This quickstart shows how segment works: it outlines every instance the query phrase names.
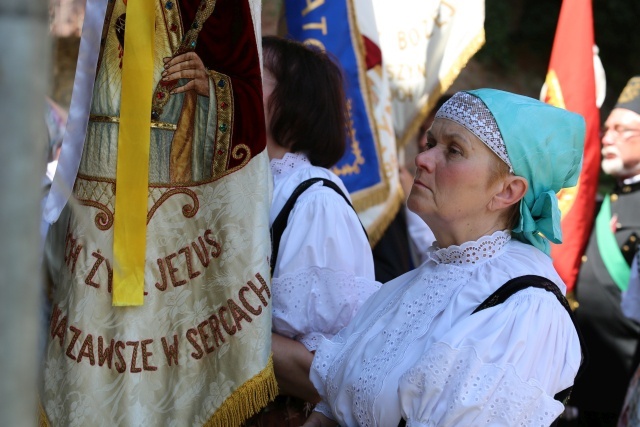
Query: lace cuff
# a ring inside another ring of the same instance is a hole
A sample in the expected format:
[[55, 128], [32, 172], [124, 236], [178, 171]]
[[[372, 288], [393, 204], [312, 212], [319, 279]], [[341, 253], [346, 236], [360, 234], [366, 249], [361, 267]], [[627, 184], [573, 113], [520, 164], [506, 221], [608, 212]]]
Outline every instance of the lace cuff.
[[313, 267], [274, 278], [272, 282], [273, 308], [273, 330], [280, 334], [300, 341], [311, 351], [315, 350], [321, 337], [330, 338], [348, 324], [368, 297], [379, 289], [380, 284], [374, 281], [342, 272], [337, 272], [326, 268]]
[[443, 343], [437, 343], [424, 355], [419, 363], [404, 374], [399, 383], [399, 393], [403, 412], [409, 415], [408, 426], [460, 425], [548, 426], [560, 415], [564, 408], [562, 404], [547, 394], [535, 380], [525, 381], [518, 376], [512, 365], [502, 366], [483, 363], [472, 347], [454, 349]]

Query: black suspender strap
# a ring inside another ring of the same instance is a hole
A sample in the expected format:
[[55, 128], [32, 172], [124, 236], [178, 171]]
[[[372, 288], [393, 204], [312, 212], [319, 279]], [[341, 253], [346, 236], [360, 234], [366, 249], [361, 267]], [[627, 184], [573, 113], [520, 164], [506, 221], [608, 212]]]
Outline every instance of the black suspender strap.
[[[582, 361], [578, 371], [577, 376], [581, 375], [588, 356], [582, 335], [577, 325], [572, 311], [565, 297], [561, 292], [555, 283], [546, 278], [535, 275], [527, 275], [514, 278], [510, 280], [499, 288], [477, 307], [472, 313], [473, 314], [485, 309], [501, 304], [514, 294], [529, 287], [541, 288], [554, 294], [560, 303], [566, 310], [569, 315], [578, 335], [579, 340], [582, 353]], [[559, 401], [566, 406], [572, 390], [572, 386], [559, 392], [553, 398]], [[406, 426], [406, 421], [402, 418], [397, 427], [402, 427]]]
[[[271, 226], [271, 231], [272, 251], [270, 263], [271, 271], [271, 275], [273, 275], [276, 263], [281, 237], [287, 225], [289, 215], [300, 195], [310, 187], [318, 182], [322, 182], [324, 186], [332, 189], [337, 192], [354, 211], [353, 206], [347, 197], [342, 191], [339, 186], [329, 179], [321, 178], [311, 178], [298, 185], [284, 205]], [[368, 235], [363, 225], [362, 227], [368, 240]]]
[[558, 288], [552, 281], [543, 277], [535, 275], [527, 275], [514, 278], [510, 280], [503, 285], [492, 294], [475, 309], [472, 314], [485, 309], [501, 304], [514, 294], [529, 287], [541, 288], [553, 293], [561, 304], [566, 309], [573, 320], [573, 314], [567, 301]]

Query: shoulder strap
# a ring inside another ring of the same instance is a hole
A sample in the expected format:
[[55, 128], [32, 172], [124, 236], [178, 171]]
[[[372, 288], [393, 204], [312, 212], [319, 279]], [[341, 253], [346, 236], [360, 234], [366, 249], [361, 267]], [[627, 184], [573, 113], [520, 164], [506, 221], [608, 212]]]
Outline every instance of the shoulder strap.
[[[578, 335], [582, 354], [582, 360], [578, 371], [577, 376], [581, 375], [587, 360], [587, 352], [581, 332], [577, 325], [572, 311], [565, 296], [561, 292], [555, 283], [548, 279], [537, 275], [527, 275], [511, 279], [492, 294], [475, 309], [472, 314], [476, 313], [487, 308], [493, 307], [504, 302], [511, 296], [521, 290], [531, 287], [541, 288], [554, 294], [560, 303], [566, 310], [569, 315]], [[556, 394], [554, 398], [566, 405], [571, 394], [572, 386]]]
[[[355, 210], [347, 197], [342, 191], [339, 186], [329, 179], [321, 178], [311, 178], [298, 185], [284, 205], [271, 226], [271, 231], [272, 251], [270, 263], [271, 271], [271, 275], [273, 275], [276, 263], [281, 237], [287, 225], [289, 215], [300, 195], [311, 186], [318, 182], [322, 182], [323, 186], [331, 188], [339, 194], [351, 208]], [[362, 226], [364, 232], [368, 239], [366, 229]]]
[[541, 288], [553, 293], [561, 304], [569, 313], [573, 320], [573, 314], [565, 297], [554, 283], [548, 279], [541, 276], [533, 275], [526, 275], [514, 278], [510, 280], [503, 285], [492, 294], [475, 309], [472, 314], [477, 312], [500, 304], [504, 302], [511, 296], [521, 290], [531, 287]]

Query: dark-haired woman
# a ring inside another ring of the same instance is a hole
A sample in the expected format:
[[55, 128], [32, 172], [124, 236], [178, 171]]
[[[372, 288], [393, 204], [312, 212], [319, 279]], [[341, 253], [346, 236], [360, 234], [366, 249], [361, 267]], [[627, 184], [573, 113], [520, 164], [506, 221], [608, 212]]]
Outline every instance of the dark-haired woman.
[[[349, 195], [340, 178], [328, 169], [343, 156], [346, 141], [346, 110], [341, 70], [325, 53], [297, 42], [276, 37], [264, 37], [263, 42], [264, 71], [263, 76], [263, 92], [267, 129], [267, 145], [274, 182], [274, 190], [270, 218], [272, 225], [298, 186], [309, 179], [320, 178], [326, 180], [314, 183], [301, 193], [289, 214], [278, 245], [274, 245], [272, 287], [273, 311], [273, 342], [274, 364], [281, 394], [312, 402], [319, 400], [315, 389], [306, 389], [299, 384], [307, 384], [310, 364], [319, 339], [330, 338], [349, 322], [363, 303], [380, 285], [374, 281], [373, 258], [368, 239], [356, 213], [348, 201]], [[288, 420], [272, 421], [272, 425], [293, 425], [302, 419], [296, 418], [293, 398], [275, 402]], [[271, 228], [276, 235], [276, 226]]]

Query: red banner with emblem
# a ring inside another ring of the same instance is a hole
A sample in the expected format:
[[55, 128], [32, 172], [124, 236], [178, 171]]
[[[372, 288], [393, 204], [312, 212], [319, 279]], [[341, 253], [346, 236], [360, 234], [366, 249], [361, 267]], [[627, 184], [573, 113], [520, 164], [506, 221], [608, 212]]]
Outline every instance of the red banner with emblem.
[[594, 37], [592, 4], [591, 0], [564, 0], [561, 9], [545, 85], [544, 101], [548, 103], [582, 115], [586, 122], [586, 134], [582, 172], [577, 187], [562, 190], [558, 195], [562, 216], [563, 245], [553, 245], [551, 253], [555, 267], [567, 286], [567, 293], [572, 291], [576, 281], [581, 260], [593, 222], [595, 198], [598, 181], [600, 158], [599, 128], [600, 124], [599, 111], [596, 101], [596, 82], [594, 70]]

